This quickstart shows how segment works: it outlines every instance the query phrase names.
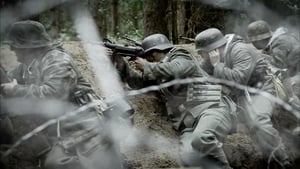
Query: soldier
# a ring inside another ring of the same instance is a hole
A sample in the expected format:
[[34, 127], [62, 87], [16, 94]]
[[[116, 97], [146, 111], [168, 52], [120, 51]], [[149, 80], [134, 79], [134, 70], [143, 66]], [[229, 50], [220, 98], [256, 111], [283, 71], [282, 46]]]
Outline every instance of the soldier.
[[[24, 98], [35, 100], [42, 100], [53, 99], [72, 103], [77, 106], [82, 106], [94, 99], [99, 99], [95, 94], [90, 84], [84, 79], [75, 63], [70, 55], [65, 52], [60, 45], [53, 42], [47, 33], [44, 27], [41, 23], [34, 21], [20, 21], [11, 25], [9, 29], [8, 36], [11, 48], [16, 54], [18, 61], [22, 64], [10, 73], [12, 82], [0, 84], [3, 92], [6, 97]], [[53, 148], [50, 152], [44, 149], [36, 153], [48, 152], [45, 162], [45, 168], [49, 169], [70, 168], [82, 169], [89, 162], [83, 161], [86, 159], [98, 167], [105, 169], [117, 169], [122, 168], [121, 161], [110, 137], [104, 130], [103, 126], [102, 115], [94, 109], [90, 109], [79, 117], [74, 117], [74, 121], [61, 122], [61, 128], [64, 132], [66, 137], [62, 136], [57, 140], [58, 144], [46, 148]], [[97, 119], [84, 124], [80, 122], [90, 118]], [[125, 107], [121, 107], [121, 111], [131, 110], [129, 106], [125, 104]], [[102, 156], [101, 160], [97, 159], [100, 156]], [[52, 142], [47, 142], [47, 144], [52, 144]], [[67, 155], [65, 152], [69, 152]]]
[[[195, 46], [198, 53], [202, 56], [204, 60], [202, 64], [205, 68], [209, 68], [209, 71], [214, 77], [227, 80], [234, 81], [234, 82], [263, 90], [272, 94], [274, 93], [274, 88], [270, 76], [266, 73], [267, 63], [258, 53], [256, 49], [246, 44], [241, 37], [231, 34], [224, 36], [217, 28], [210, 28], [198, 34], [195, 39]], [[255, 94], [249, 94], [248, 90], [243, 91], [232, 88], [228, 88], [227, 94], [237, 103], [239, 110], [239, 116], [246, 126], [250, 129], [251, 135], [253, 137], [257, 140], [261, 147], [269, 157], [274, 150], [275, 158], [285, 169], [290, 167], [291, 165], [289, 161], [280, 137], [277, 130], [272, 126], [271, 117], [274, 105], [268, 98]]]
[[[299, 99], [300, 91], [298, 90], [293, 91], [293, 84], [294, 82], [295, 88], [299, 88], [299, 84], [297, 79], [300, 79], [300, 61], [299, 57], [300, 53], [300, 44], [298, 39], [290, 33], [283, 27], [278, 28], [275, 32], [272, 32], [270, 27], [268, 23], [262, 20], [257, 21], [253, 22], [248, 25], [248, 38], [256, 48], [264, 51], [262, 52], [271, 56], [271, 64], [277, 68], [283, 70], [281, 74], [281, 79], [286, 90], [288, 95], [288, 101], [291, 105], [300, 110], [300, 103]], [[290, 79], [295, 79], [293, 81]]]
[[[168, 116], [171, 120], [176, 131], [181, 132], [181, 140], [180, 157], [184, 166], [202, 166], [205, 168], [218, 168], [227, 169], [231, 168], [222, 148], [222, 142], [227, 134], [231, 131], [236, 119], [236, 108], [233, 102], [228, 98], [222, 95], [221, 90], [221, 85], [205, 83], [195, 82], [189, 84], [181, 85], [177, 85], [170, 87], [161, 89], [161, 93], [166, 102]], [[176, 79], [180, 79], [198, 77], [205, 77], [206, 73], [200, 67], [196, 65], [190, 53], [184, 49], [176, 48], [170, 43], [166, 36], [159, 34], [153, 34], [142, 40], [142, 47], [144, 50], [146, 59], [138, 58], [133, 62], [133, 66], [139, 71], [134, 70], [127, 63], [123, 69], [127, 73], [129, 85], [137, 87], [137, 85], [142, 86], [150, 81], [154, 81], [158, 84]]]

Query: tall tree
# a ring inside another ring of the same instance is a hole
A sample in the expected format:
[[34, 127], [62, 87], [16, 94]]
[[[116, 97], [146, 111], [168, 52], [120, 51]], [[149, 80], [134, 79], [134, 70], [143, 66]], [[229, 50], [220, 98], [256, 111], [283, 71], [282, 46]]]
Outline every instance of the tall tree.
[[173, 0], [170, 0], [169, 3], [170, 3], [171, 15], [172, 17], [171, 22], [172, 22], [171, 27], [172, 35], [171, 35], [173, 43], [176, 43], [177, 45], [178, 41], [178, 36], [177, 21], [177, 1]]
[[116, 36], [119, 31], [119, 0], [112, 0], [112, 13], [113, 19], [112, 17], [113, 25], [112, 24], [113, 35], [115, 35]]
[[[179, 37], [182, 36], [186, 36], [186, 19], [187, 21], [186, 16], [186, 3], [182, 1], [178, 1], [177, 4], [177, 18], [176, 16], [177, 22], [177, 33]], [[184, 40], [179, 38], [178, 41], [179, 43], [183, 43], [186, 41]]]
[[145, 0], [144, 3], [144, 36], [146, 36], [155, 33], [161, 33], [167, 36], [168, 36], [169, 32], [168, 31], [168, 24], [166, 18], [164, 17], [166, 14], [166, 10], [168, 7], [168, 1], [163, 0]]

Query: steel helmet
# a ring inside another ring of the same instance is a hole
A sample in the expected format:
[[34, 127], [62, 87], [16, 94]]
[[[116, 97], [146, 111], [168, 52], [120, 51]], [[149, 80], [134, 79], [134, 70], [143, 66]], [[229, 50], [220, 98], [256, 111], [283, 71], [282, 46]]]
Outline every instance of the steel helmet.
[[142, 42], [142, 47], [144, 50], [145, 54], [149, 52], [154, 50], [158, 50], [162, 51], [168, 49], [173, 48], [173, 46], [169, 41], [165, 35], [161, 34], [152, 34], [154, 35], [147, 36]]
[[258, 20], [258, 21], [253, 22], [248, 25], [247, 34], [248, 32], [248, 38], [251, 42], [256, 41], [257, 41], [269, 38], [272, 36], [272, 32], [270, 27], [268, 23], [262, 20]]
[[52, 44], [51, 39], [46, 31], [44, 27], [41, 23], [34, 21], [26, 20], [28, 21], [20, 21], [13, 24], [9, 27], [8, 32], [8, 41], [10, 45], [16, 48], [35, 48], [48, 46]]
[[221, 31], [215, 28], [210, 28], [206, 30], [205, 30], [198, 34], [195, 38], [195, 47], [197, 52], [199, 52], [203, 51], [208, 52], [215, 49], [220, 47], [225, 44], [226, 44], [227, 40], [225, 39], [223, 33], [222, 35]]

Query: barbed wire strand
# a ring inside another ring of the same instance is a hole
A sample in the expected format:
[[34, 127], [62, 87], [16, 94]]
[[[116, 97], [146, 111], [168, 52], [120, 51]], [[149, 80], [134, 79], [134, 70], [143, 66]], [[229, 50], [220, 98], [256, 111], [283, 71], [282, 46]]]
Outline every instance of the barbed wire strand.
[[59, 121], [65, 120], [66, 119], [72, 116], [74, 116], [90, 108], [104, 104], [102, 100], [94, 100], [94, 101], [77, 109], [57, 118], [49, 120], [46, 122], [37, 127], [30, 132], [23, 136], [17, 141], [13, 144], [11, 148], [6, 151], [3, 155], [3, 157], [5, 157], [12, 153], [15, 148], [19, 146], [22, 142], [26, 141], [32, 137], [45, 129], [51, 125], [55, 124]]
[[[242, 90], [247, 90], [251, 93], [256, 93], [268, 98], [272, 101], [280, 105], [287, 110], [293, 114], [296, 118], [300, 119], [300, 113], [287, 103], [284, 101], [276, 97], [271, 94], [261, 90], [247, 86], [231, 81], [210, 77], [198, 77], [200, 78], [195, 78], [177, 79], [157, 85], [154, 85], [140, 89], [127, 91], [124, 95], [115, 96], [112, 98], [117, 99], [118, 99], [129, 96], [133, 96], [146, 93], [152, 91], [157, 91], [163, 88], [166, 88], [175, 85], [182, 84], [186, 84], [190, 83], [197, 82], [203, 83], [208, 82], [219, 84], [222, 84]], [[13, 150], [23, 142], [27, 140], [36, 134], [40, 132], [49, 126], [56, 123], [59, 121], [67, 119], [67, 118], [78, 114], [88, 109], [96, 106], [103, 105], [103, 100], [94, 100], [94, 101], [77, 109], [57, 118], [49, 120], [36, 128], [22, 137], [8, 150], [4, 153], [4, 157], [7, 156], [12, 153]]]
[[169, 87], [175, 85], [182, 84], [186, 84], [196, 82], [203, 82], [201, 83], [209, 82], [217, 84], [222, 84], [242, 90], [247, 90], [251, 93], [255, 93], [268, 98], [269, 99], [273, 102], [277, 103], [277, 104], [282, 106], [285, 109], [293, 114], [296, 118], [300, 119], [300, 112], [292, 107], [292, 106], [281, 99], [271, 94], [260, 89], [258, 89], [244, 85], [231, 81], [210, 77], [203, 77], [199, 78], [195, 78], [177, 79], [158, 85], [155, 85], [136, 90], [132, 90], [127, 92], [126, 96], [132, 96], [145, 93], [152, 91], [157, 91], [163, 88]]

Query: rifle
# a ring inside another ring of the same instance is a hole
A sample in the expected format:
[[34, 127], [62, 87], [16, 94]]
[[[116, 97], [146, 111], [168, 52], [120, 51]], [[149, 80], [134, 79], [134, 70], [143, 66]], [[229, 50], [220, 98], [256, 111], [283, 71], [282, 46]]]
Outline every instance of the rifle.
[[134, 43], [135, 46], [137, 46], [141, 47], [142, 45], [142, 43], [133, 39], [130, 38], [126, 36], [122, 36], [122, 38], [130, 42]]
[[104, 46], [112, 50], [113, 52], [114, 57], [115, 55], [125, 57], [129, 56], [130, 58], [130, 60], [135, 60], [136, 57], [143, 57], [144, 53], [144, 51], [141, 47], [135, 46], [137, 47], [132, 46], [128, 46], [112, 43], [111, 41], [107, 40], [103, 42]]
[[181, 36], [179, 38], [186, 40], [188, 40], [190, 42], [194, 43], [195, 41], [195, 39]]

